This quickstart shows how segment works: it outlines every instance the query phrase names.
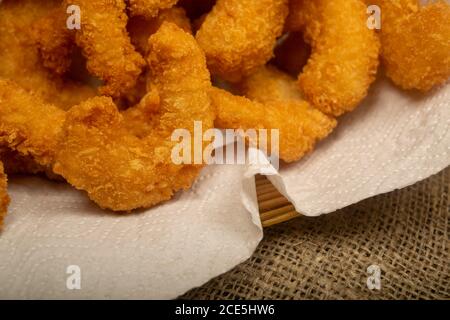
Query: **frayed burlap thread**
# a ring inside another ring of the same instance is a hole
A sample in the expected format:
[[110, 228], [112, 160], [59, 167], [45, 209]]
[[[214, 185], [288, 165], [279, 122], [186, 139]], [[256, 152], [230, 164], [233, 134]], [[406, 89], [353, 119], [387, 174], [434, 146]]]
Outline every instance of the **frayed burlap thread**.
[[[301, 217], [285, 223], [266, 229], [264, 239], [252, 257], [229, 272], [212, 280], [203, 286], [192, 290], [183, 296], [184, 299], [450, 299], [449, 221], [450, 209], [449, 197], [450, 177], [450, 167], [442, 172], [413, 186], [369, 199], [334, 213], [316, 218]], [[370, 290], [367, 285], [367, 280], [370, 275], [366, 270], [371, 264], [381, 267], [381, 290]]]

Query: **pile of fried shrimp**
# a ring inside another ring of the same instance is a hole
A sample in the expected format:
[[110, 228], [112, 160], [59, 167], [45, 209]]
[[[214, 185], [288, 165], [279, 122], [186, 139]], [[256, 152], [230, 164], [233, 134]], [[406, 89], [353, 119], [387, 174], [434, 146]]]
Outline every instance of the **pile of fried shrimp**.
[[[205, 164], [174, 163], [171, 158], [173, 131], [180, 128], [193, 132], [195, 122], [200, 121], [204, 129], [279, 129], [279, 158], [286, 163], [299, 161], [336, 128], [340, 116], [354, 110], [366, 96], [378, 73], [384, 73], [396, 85], [405, 90], [426, 93], [444, 84], [450, 76], [450, 5], [443, 1], [434, 1], [422, 6], [418, 0], [83, 0], [2, 0], [0, 7], [0, 228], [8, 208], [7, 176], [19, 174], [42, 174], [50, 179], [65, 181], [84, 193], [101, 208], [121, 212], [150, 207], [172, 198], [177, 191], [190, 189]], [[380, 9], [380, 28], [370, 27], [369, 6]], [[227, 91], [218, 87], [216, 83], [227, 83]]]

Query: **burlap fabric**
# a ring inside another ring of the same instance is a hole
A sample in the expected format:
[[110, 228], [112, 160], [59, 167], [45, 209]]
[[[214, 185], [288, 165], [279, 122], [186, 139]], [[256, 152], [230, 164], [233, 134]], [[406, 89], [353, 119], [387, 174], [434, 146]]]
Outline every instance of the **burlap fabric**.
[[[303, 217], [265, 230], [265, 237], [255, 253], [248, 261], [199, 288], [192, 290], [182, 297], [186, 299], [450, 299], [449, 225], [450, 205], [449, 201], [450, 167], [439, 174], [408, 188], [372, 198], [332, 214], [317, 218], [309, 218]], [[381, 290], [368, 290], [367, 281], [368, 275], [367, 268], [371, 265], [378, 265], [381, 269]]]

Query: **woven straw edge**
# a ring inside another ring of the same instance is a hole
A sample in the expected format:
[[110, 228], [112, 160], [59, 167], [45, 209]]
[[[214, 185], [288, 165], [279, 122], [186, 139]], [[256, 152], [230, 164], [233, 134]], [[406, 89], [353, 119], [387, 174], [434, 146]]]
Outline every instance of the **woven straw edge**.
[[301, 214], [296, 211], [294, 207], [273, 185], [267, 178], [267, 176], [257, 175], [255, 179], [260, 214], [262, 225], [265, 228], [279, 224], [299, 217]]

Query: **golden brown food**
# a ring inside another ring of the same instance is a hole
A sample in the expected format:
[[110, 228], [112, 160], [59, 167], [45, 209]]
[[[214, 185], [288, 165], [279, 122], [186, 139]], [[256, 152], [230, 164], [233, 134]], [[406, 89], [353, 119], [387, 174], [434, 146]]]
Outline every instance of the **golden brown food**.
[[442, 0], [419, 8], [415, 0], [390, 1], [382, 0], [372, 1], [381, 7], [382, 13], [381, 41], [382, 45], [382, 59], [388, 76], [399, 86], [404, 89], [415, 89], [425, 92], [447, 81], [450, 76], [450, 5]]
[[118, 97], [135, 85], [138, 77], [140, 75], [145, 64], [144, 60], [140, 54], [136, 52], [131, 42], [126, 29], [128, 18], [125, 11], [126, 7], [124, 0], [66, 0], [64, 5], [79, 5], [81, 12], [81, 27], [76, 33], [76, 44], [83, 49], [83, 53], [87, 60], [87, 68], [90, 73], [102, 79], [105, 83], [100, 89], [100, 93], [114, 97]]
[[52, 10], [44, 17], [36, 21], [31, 28], [31, 35], [39, 50], [44, 66], [57, 74], [62, 75], [69, 71], [71, 65], [74, 46], [74, 34], [73, 30], [69, 30], [66, 25], [67, 16], [60, 6], [56, 6], [56, 8]]
[[175, 7], [170, 9], [162, 10], [156, 18], [149, 19], [139, 16], [130, 18], [127, 27], [133, 45], [135, 46], [136, 50], [144, 56], [148, 56], [148, 43], [149, 37], [157, 31], [163, 22], [170, 22], [175, 24], [187, 32], [192, 33], [191, 23], [183, 8]]
[[353, 110], [367, 94], [370, 86], [375, 79], [379, 60], [379, 40], [374, 31], [367, 27], [366, 5], [360, 0], [338, 0], [334, 1], [322, 0], [292, 0], [290, 16], [287, 23], [287, 29], [294, 31], [303, 31], [307, 42], [312, 46], [311, 56], [299, 77], [299, 85], [306, 99], [325, 113], [337, 116]]
[[[157, 17], [151, 19], [147, 19], [141, 16], [136, 16], [129, 19], [127, 27], [130, 37], [132, 43], [140, 54], [145, 57], [149, 54], [149, 45], [148, 43], [150, 36], [156, 32], [164, 22], [170, 22], [175, 24], [185, 31], [191, 33], [192, 33], [191, 23], [183, 8], [173, 7], [172, 8], [163, 10], [159, 13]], [[146, 67], [143, 72], [139, 77], [135, 86], [125, 92], [122, 96], [119, 102], [122, 107], [129, 107], [138, 104], [143, 97], [147, 94], [149, 85], [148, 82], [149, 75]], [[144, 125], [147, 126], [146, 122]]]
[[95, 90], [89, 86], [56, 76], [49, 71], [42, 65], [40, 56], [36, 47], [31, 37], [32, 26], [36, 21], [45, 16], [58, 5], [59, 1], [50, 1], [38, 2], [34, 0], [23, 0], [19, 1], [11, 0], [5, 0], [0, 5], [0, 79], [8, 79], [13, 80], [29, 92], [34, 92], [43, 98], [46, 102], [57, 105], [59, 108], [68, 109], [73, 105], [95, 95]]
[[[215, 123], [217, 127], [227, 129], [279, 129], [279, 154], [281, 159], [287, 162], [293, 162], [301, 159], [304, 155], [312, 150], [316, 142], [324, 138], [330, 134], [336, 125], [336, 121], [313, 108], [306, 101], [275, 101], [264, 104], [250, 100], [244, 97], [236, 96], [226, 91], [214, 87], [211, 91], [212, 102], [217, 114], [217, 118]], [[268, 134], [268, 141], [270, 141], [270, 131]], [[272, 153], [277, 151], [272, 149]]]
[[230, 82], [236, 82], [249, 75], [258, 67], [266, 64], [272, 57], [277, 38], [281, 36], [285, 19], [288, 13], [287, 0], [219, 0], [206, 18], [196, 36], [199, 44], [206, 54], [208, 66], [212, 74]]
[[275, 67], [270, 65], [267, 65], [259, 68], [254, 74], [244, 79], [238, 86], [238, 90], [240, 94], [248, 98], [248, 99], [262, 103], [268, 103], [276, 101], [288, 101], [292, 100], [297, 101], [302, 100], [302, 96], [297, 84], [296, 79], [281, 71]]
[[10, 199], [7, 192], [7, 177], [4, 171], [3, 165], [0, 161], [0, 232], [3, 228], [4, 218], [6, 217], [8, 205], [9, 205]]
[[65, 112], [54, 106], [46, 103], [37, 95], [26, 91], [13, 82], [0, 79], [0, 146], [19, 153], [22, 156], [30, 157], [38, 164], [45, 167], [50, 165], [53, 161], [58, 142], [65, 116]]
[[149, 19], [156, 17], [160, 11], [164, 9], [168, 9], [172, 7], [176, 4], [178, 0], [129, 0], [129, 9], [132, 16], [142, 16]]
[[159, 119], [156, 114], [160, 111], [160, 106], [161, 100], [157, 89], [155, 87], [150, 89], [136, 105], [122, 112], [122, 115], [124, 119], [124, 124], [129, 132], [139, 138], [144, 138], [152, 132], [153, 128], [157, 127]]
[[[199, 137], [199, 125], [203, 133], [212, 128], [233, 129], [256, 135], [253, 139], [247, 135], [246, 141], [288, 162], [295, 162], [314, 149], [317, 142], [327, 137], [338, 124], [334, 117], [353, 110], [365, 98], [377, 72], [381, 38], [383, 60], [388, 76], [402, 88], [426, 91], [446, 81], [450, 75], [450, 7], [441, 0], [421, 8], [416, 0], [197, 0], [116, 0], [0, 0], [0, 229], [9, 201], [6, 189], [9, 174], [45, 174], [51, 179], [64, 179], [76, 188], [83, 191], [102, 208], [123, 211], [149, 207], [170, 199], [177, 191], [191, 187], [205, 162], [203, 151], [208, 144]], [[367, 7], [370, 3], [382, 6], [382, 29], [379, 33], [369, 29]], [[68, 30], [68, 4], [81, 8], [81, 30]], [[192, 138], [187, 144], [192, 149], [180, 150], [180, 141], [173, 141], [179, 129]], [[230, 92], [211, 87], [210, 70], [216, 84], [228, 88]], [[264, 145], [279, 133], [279, 145]], [[102, 85], [99, 97], [93, 88]], [[257, 129], [267, 129], [267, 137]]]
[[128, 130], [123, 118], [110, 98], [102, 97], [94, 98], [71, 109], [67, 114], [61, 141], [53, 169], [78, 189], [85, 190], [88, 194], [99, 206], [117, 211], [125, 211], [143, 207], [148, 207], [171, 198], [176, 191], [190, 187], [201, 169], [202, 165], [182, 164], [174, 164], [170, 154], [175, 143], [170, 140], [174, 130], [183, 128], [193, 133], [194, 121], [201, 121], [205, 130], [212, 127], [214, 117], [208, 92], [211, 85], [204, 55], [191, 35], [172, 24], [164, 23], [159, 30], [150, 39], [150, 51], [149, 62], [152, 81], [160, 97], [160, 105], [156, 117], [158, 125], [144, 138], [140, 138]]

